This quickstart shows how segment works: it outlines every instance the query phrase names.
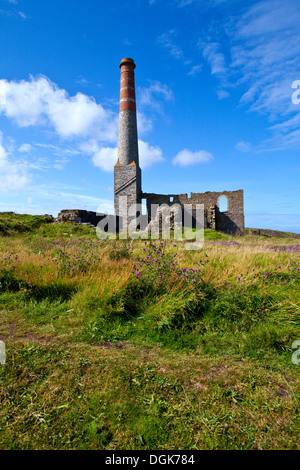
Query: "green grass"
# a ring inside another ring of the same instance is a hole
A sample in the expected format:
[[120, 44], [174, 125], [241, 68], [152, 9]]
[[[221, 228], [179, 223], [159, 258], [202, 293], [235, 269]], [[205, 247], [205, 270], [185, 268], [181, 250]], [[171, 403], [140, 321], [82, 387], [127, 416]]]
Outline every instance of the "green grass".
[[6, 236], [15, 234], [20, 233], [28, 232], [32, 232], [50, 222], [50, 219], [44, 216], [20, 215], [10, 212], [6, 212], [4, 213], [0, 213], [0, 234]]
[[297, 449], [299, 422], [299, 365], [292, 363], [293, 341], [300, 339], [299, 314], [300, 251], [267, 251], [266, 245], [294, 245], [294, 238], [275, 238], [266, 242], [265, 237], [253, 236], [231, 237], [212, 231], [205, 231], [205, 244], [201, 250], [188, 251], [185, 241], [99, 240], [89, 227], [50, 224], [36, 216], [18, 216], [9, 213], [0, 215], [3, 228], [0, 238], [0, 339], [6, 343], [6, 365], [0, 365], [0, 449], [105, 449], [109, 450], [212, 449]]

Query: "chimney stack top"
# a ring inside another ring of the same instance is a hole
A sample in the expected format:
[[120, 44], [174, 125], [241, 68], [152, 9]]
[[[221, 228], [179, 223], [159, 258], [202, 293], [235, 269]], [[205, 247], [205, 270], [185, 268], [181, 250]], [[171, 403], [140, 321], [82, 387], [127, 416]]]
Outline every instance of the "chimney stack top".
[[134, 66], [135, 69], [136, 67], [136, 66], [133, 59], [129, 58], [123, 58], [120, 64], [120, 68], [124, 65], [129, 64]]

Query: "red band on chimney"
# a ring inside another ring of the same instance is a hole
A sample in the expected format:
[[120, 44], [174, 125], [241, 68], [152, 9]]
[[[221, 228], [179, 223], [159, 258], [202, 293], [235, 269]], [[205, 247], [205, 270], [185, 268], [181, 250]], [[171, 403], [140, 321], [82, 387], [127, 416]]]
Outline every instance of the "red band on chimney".
[[136, 106], [135, 83], [135, 75], [134, 71], [136, 67], [133, 60], [128, 58], [126, 58], [121, 61], [120, 67], [121, 71], [120, 99], [120, 112], [125, 111], [132, 111], [136, 112]]

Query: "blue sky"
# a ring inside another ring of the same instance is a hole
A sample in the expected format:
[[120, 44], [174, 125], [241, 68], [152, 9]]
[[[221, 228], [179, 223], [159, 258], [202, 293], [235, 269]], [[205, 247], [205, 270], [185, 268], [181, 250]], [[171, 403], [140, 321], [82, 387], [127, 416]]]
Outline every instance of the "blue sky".
[[81, 208], [113, 213], [113, 167], [116, 161], [120, 72], [119, 63], [123, 57], [132, 57], [136, 63], [136, 76], [139, 146], [144, 191], [168, 194], [244, 189], [246, 226], [300, 232], [299, 187], [300, 111], [300, 0], [122, 0], [80, 0], [73, 2], [69, 0], [0, 0], [0, 211], [12, 210], [19, 213], [50, 214], [55, 216], [63, 209]]

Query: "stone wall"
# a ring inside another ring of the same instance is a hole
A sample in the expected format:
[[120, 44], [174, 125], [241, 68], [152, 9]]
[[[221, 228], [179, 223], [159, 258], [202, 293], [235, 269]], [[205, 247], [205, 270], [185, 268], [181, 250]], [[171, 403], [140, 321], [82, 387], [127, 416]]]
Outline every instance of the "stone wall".
[[113, 215], [100, 214], [92, 211], [73, 209], [75, 210], [62, 210], [55, 221], [57, 223], [69, 222], [74, 224], [83, 225], [94, 227], [97, 227], [98, 223], [107, 217], [107, 221], [110, 221], [110, 225], [113, 226], [116, 224], [116, 230], [119, 231], [119, 219]]
[[[165, 195], [149, 193], [142, 193], [142, 199], [146, 199], [147, 203], [147, 211], [150, 218], [151, 212], [151, 204], [166, 204], [170, 206], [174, 204], [179, 204], [183, 206], [187, 204], [194, 206], [197, 204], [204, 204], [204, 228], [211, 228], [215, 230], [230, 234], [244, 233], [244, 211], [243, 190], [239, 190], [237, 191], [210, 192], [200, 193], [191, 193], [190, 197], [186, 194], [182, 194], [178, 195], [174, 194], [169, 195]], [[227, 199], [228, 207], [226, 212], [221, 212], [219, 209], [219, 200], [221, 196], [225, 196]]]
[[[123, 166], [118, 162], [114, 168], [114, 194], [115, 214], [122, 220], [122, 215], [127, 212], [127, 225], [122, 222], [120, 228], [126, 229], [130, 222], [136, 218], [136, 213], [130, 212], [134, 210], [134, 206], [141, 203], [141, 169], [134, 163]], [[126, 207], [123, 206], [125, 197], [127, 198], [126, 203]]]

